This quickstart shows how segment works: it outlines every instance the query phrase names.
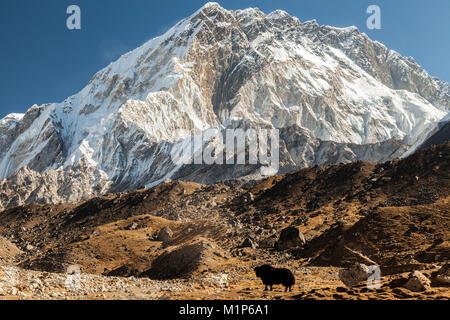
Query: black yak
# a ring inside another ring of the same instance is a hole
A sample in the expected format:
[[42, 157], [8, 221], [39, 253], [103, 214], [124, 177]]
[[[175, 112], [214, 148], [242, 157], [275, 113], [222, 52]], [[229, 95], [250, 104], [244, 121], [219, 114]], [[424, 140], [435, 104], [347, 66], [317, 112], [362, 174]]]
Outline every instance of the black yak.
[[265, 287], [265, 291], [267, 291], [269, 285], [272, 292], [273, 288], [273, 285], [281, 284], [285, 287], [285, 291], [292, 291], [292, 287], [295, 283], [295, 278], [293, 274], [289, 269], [284, 268], [278, 269], [280, 268], [274, 268], [269, 265], [263, 265], [254, 269], [257, 277], [261, 278]]

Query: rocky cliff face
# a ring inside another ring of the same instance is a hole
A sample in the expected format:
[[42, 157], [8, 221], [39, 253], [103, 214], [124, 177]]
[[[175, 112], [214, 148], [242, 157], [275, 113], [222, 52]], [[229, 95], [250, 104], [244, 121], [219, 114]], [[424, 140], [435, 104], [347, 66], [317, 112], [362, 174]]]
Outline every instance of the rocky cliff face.
[[181, 21], [165, 34], [148, 42], [97, 73], [82, 91], [60, 103], [33, 106], [25, 115], [12, 114], [0, 121], [0, 172], [3, 206], [32, 202], [54, 202], [77, 201], [110, 191], [121, 191], [157, 184], [169, 178], [211, 182], [244, 176], [260, 177], [259, 166], [228, 167], [224, 166], [184, 166], [172, 162], [170, 153], [190, 136], [214, 127], [221, 130], [239, 127], [280, 129], [280, 154], [281, 172], [312, 165], [359, 160], [383, 161], [400, 155], [434, 129], [450, 108], [450, 92], [448, 83], [433, 78], [410, 58], [404, 58], [352, 27], [342, 29], [318, 25], [314, 20], [304, 23], [282, 11], [265, 14], [257, 9], [230, 11], [210, 2], [191, 16]]

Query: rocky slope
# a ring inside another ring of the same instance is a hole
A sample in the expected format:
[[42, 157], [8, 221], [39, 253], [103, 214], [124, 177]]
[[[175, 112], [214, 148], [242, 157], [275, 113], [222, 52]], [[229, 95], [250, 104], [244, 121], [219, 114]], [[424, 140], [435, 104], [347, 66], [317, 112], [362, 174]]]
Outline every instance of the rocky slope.
[[[223, 185], [206, 185], [179, 181], [163, 183], [151, 189], [144, 188], [128, 193], [109, 194], [76, 204], [18, 206], [0, 213], [0, 240], [6, 249], [0, 251], [0, 260], [4, 264], [7, 275], [0, 276], [0, 286], [4, 282], [4, 295], [22, 298], [120, 298], [131, 299], [154, 298], [177, 299], [203, 298], [234, 299], [240, 298], [285, 299], [450, 299], [448, 284], [436, 280], [436, 274], [450, 257], [450, 142], [414, 154], [404, 159], [377, 163], [358, 162], [305, 169], [287, 175], [275, 176], [243, 186]], [[279, 287], [274, 293], [264, 293], [252, 270], [256, 266], [267, 263], [291, 268], [299, 279], [293, 293], [282, 294]], [[348, 289], [342, 282], [338, 272], [360, 261], [381, 266], [381, 290], [368, 290], [364, 283]], [[83, 285], [79, 290], [69, 290], [60, 283], [65, 276], [47, 273], [65, 273], [72, 264], [82, 267]], [[410, 271], [421, 271], [432, 280], [429, 288], [418, 293], [404, 288]], [[306, 244], [289, 240], [280, 245], [282, 230], [293, 228], [302, 232]], [[10, 275], [11, 265], [22, 282], [13, 284]], [[36, 278], [47, 281], [49, 285], [33, 285]]]
[[154, 186], [170, 177], [207, 183], [244, 176], [261, 178], [260, 166], [229, 167], [223, 166], [181, 166], [170, 159], [171, 152], [182, 145], [193, 134], [198, 134], [210, 128], [280, 128], [280, 173], [310, 166], [359, 160], [370, 161], [384, 161], [400, 155], [416, 145], [447, 115], [450, 107], [449, 84], [430, 76], [411, 58], [406, 58], [367, 37], [354, 27], [342, 29], [319, 25], [314, 21], [302, 22], [281, 10], [266, 14], [257, 9], [229, 11], [214, 3], [209, 3], [192, 15], [181, 21], [165, 34], [146, 43], [97, 73], [83, 90], [62, 102], [33, 107], [24, 115], [12, 114], [0, 121], [0, 172], [2, 195], [0, 202], [4, 208], [24, 203], [50, 203], [74, 202], [110, 192], [133, 190], [142, 186]]

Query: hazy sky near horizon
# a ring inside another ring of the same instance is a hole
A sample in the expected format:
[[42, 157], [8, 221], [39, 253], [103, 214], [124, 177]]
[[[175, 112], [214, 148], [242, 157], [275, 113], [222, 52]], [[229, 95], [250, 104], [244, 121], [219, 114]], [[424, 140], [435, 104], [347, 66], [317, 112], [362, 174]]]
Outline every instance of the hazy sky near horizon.
[[[140, 0], [1, 0], [0, 5], [0, 97], [0, 119], [9, 113], [23, 113], [34, 104], [59, 102], [81, 90], [95, 73], [125, 53], [141, 45], [148, 40], [163, 33], [180, 20], [192, 14], [208, 1], [194, 0], [168, 0], [162, 1]], [[257, 7], [267, 14], [277, 9], [282, 9], [304, 21], [316, 19], [318, 23], [342, 27], [354, 25], [374, 39], [406, 56], [411, 56], [432, 75], [450, 82], [450, 1], [445, 0], [278, 0], [218, 0], [225, 9], [239, 9]], [[366, 24], [367, 17], [366, 8], [373, 4], [380, 6], [382, 15], [382, 30], [368, 30]], [[81, 8], [81, 30], [68, 30], [66, 26], [66, 8], [73, 3]]]

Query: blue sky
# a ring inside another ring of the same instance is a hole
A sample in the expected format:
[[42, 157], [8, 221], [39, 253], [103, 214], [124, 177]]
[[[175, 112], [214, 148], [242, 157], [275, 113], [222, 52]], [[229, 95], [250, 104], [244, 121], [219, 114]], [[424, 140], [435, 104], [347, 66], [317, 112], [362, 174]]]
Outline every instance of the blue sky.
[[[0, 5], [0, 98], [0, 118], [11, 112], [22, 113], [33, 105], [61, 101], [82, 89], [95, 73], [123, 54], [137, 47], [150, 39], [163, 33], [181, 19], [191, 14], [208, 1], [192, 0], [167, 0], [161, 1], [139, 0], [1, 0]], [[267, 13], [277, 9], [282, 9], [304, 21], [315, 19], [321, 24], [343, 27], [354, 25], [371, 37], [406, 56], [413, 56], [429, 73], [450, 82], [450, 1], [445, 0], [283, 0], [218, 0], [225, 9], [241, 9], [249, 7], [257, 7]], [[66, 28], [67, 6], [77, 4], [82, 10], [82, 30], [71, 31]], [[366, 26], [366, 8], [373, 4], [380, 6], [382, 13], [382, 30], [368, 30]]]

